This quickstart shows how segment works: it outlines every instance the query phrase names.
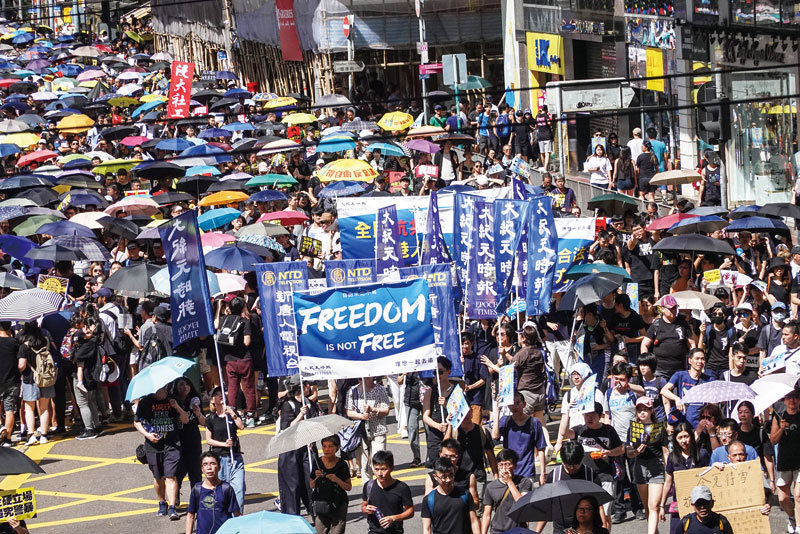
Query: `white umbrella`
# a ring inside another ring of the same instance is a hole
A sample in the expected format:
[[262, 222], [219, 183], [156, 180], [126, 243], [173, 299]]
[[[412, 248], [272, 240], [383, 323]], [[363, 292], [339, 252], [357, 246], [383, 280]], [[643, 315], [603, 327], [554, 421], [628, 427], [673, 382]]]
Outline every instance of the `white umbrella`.
[[134, 80], [139, 81], [143, 77], [143, 73], [133, 72], [124, 72], [117, 76], [117, 79], [122, 80]]
[[87, 57], [96, 58], [102, 55], [98, 49], [91, 46], [83, 46], [77, 48], [71, 52], [72, 55], [78, 57]]
[[31, 127], [26, 123], [22, 121], [16, 120], [4, 120], [0, 122], [0, 133], [4, 133], [6, 134], [24, 132], [31, 130]]
[[13, 321], [30, 321], [47, 314], [58, 312], [61, 308], [64, 301], [64, 297], [57, 293], [37, 288], [14, 292], [0, 300], [0, 320]]
[[326, 437], [334, 435], [340, 430], [353, 424], [353, 420], [334, 414], [302, 420], [297, 424], [282, 431], [276, 436], [271, 439], [267, 449], [268, 457], [276, 456], [282, 453], [296, 450], [316, 442]]
[[31, 96], [35, 101], [42, 101], [57, 100], [59, 97], [55, 93], [47, 91], [32, 93]]
[[105, 227], [99, 223], [98, 220], [104, 218], [109, 218], [109, 215], [101, 211], [96, 211], [94, 212], [87, 212], [79, 213], [70, 218], [70, 221], [84, 226], [90, 229], [102, 229]]
[[173, 61], [173, 56], [170, 54], [166, 52], [158, 52], [150, 57], [150, 60], [155, 61], [169, 61], [167, 62]]
[[722, 302], [717, 298], [708, 294], [695, 291], [681, 291], [672, 294], [681, 309], [688, 310], [705, 310], [711, 308], [714, 304]]
[[240, 291], [244, 291], [247, 283], [245, 279], [242, 276], [229, 273], [218, 273], [217, 276], [219, 287], [221, 293], [234, 293]]
[[[98, 157], [102, 162], [109, 161], [115, 158], [111, 155], [106, 152], [100, 151], [92, 151], [84, 154], [87, 157], [92, 158]], [[37, 169], [38, 174], [39, 169]]]
[[129, 83], [120, 87], [117, 91], [117, 95], [129, 96], [143, 89], [141, 85], [133, 83]]
[[[786, 373], [773, 373], [758, 379], [751, 384], [750, 388], [756, 393], [756, 397], [751, 400], [755, 408], [755, 412], [754, 416], [758, 416], [783, 397], [794, 389], [797, 382], [800, 376]], [[734, 410], [732, 417], [738, 421], [738, 404]]]
[[658, 173], [652, 177], [649, 184], [656, 185], [661, 185], [684, 184], [692, 183], [700, 180], [700, 176], [696, 170], [686, 169], [676, 169], [659, 173]]
[[681, 398], [682, 404], [701, 403], [719, 403], [742, 399], [751, 400], [756, 397], [756, 392], [744, 383], [717, 380], [710, 382], [703, 383], [693, 387]]

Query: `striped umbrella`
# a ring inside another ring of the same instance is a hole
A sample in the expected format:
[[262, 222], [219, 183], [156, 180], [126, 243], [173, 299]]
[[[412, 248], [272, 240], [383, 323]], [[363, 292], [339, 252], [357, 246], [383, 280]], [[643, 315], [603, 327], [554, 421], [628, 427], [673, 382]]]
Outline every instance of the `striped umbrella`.
[[55, 313], [59, 311], [64, 301], [64, 297], [57, 293], [41, 289], [35, 288], [14, 292], [0, 300], [0, 320], [11, 321], [30, 321], [47, 314]]
[[78, 250], [84, 254], [89, 261], [106, 261], [111, 259], [111, 256], [107, 249], [94, 239], [76, 235], [60, 235], [48, 240], [44, 245], [59, 245], [68, 248]]

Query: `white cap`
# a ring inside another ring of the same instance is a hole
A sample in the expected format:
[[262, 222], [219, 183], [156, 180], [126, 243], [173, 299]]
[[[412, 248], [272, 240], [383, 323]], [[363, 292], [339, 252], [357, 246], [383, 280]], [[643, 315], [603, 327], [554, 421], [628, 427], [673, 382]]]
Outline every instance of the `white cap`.
[[735, 311], [747, 311], [752, 313], [753, 309], [751, 304], [747, 302], [745, 302], [738, 305], [735, 309]]
[[258, 165], [258, 172], [262, 174], [268, 173], [269, 169], [269, 165], [265, 162], [261, 161]]

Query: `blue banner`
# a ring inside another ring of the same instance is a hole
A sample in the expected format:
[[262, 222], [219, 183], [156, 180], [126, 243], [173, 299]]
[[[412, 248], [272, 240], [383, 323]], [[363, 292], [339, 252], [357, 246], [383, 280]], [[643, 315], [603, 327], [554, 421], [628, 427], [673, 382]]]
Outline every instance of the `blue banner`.
[[[400, 270], [401, 277], [405, 280], [423, 278], [428, 281], [432, 322], [437, 356], [445, 356], [452, 362], [451, 376], [463, 376], [463, 372], [460, 359], [460, 347], [456, 311], [452, 288], [452, 277], [449, 264], [433, 264], [414, 267], [407, 267]], [[424, 378], [426, 373], [422, 373]], [[430, 373], [430, 378], [434, 375]]]
[[513, 198], [519, 200], [525, 200], [527, 197], [527, 191], [523, 182], [516, 177], [512, 177], [512, 190]]
[[475, 203], [483, 199], [474, 195], [462, 193], [456, 193], [454, 196], [453, 245], [454, 257], [461, 286], [466, 287], [469, 275], [468, 270], [469, 259], [472, 252], [473, 227], [474, 215], [473, 215]]
[[529, 201], [508, 199], [497, 199], [494, 203], [494, 243], [497, 302], [495, 311], [498, 316], [505, 313], [510, 302], [511, 290], [514, 277], [514, 266], [524, 229], [527, 223], [529, 212]]
[[213, 335], [214, 331], [213, 318], [210, 302], [210, 295], [196, 212], [191, 210], [173, 218], [158, 228], [168, 264], [168, 270], [170, 277], [170, 306], [172, 319], [173, 345], [176, 347], [191, 339]]
[[328, 290], [317, 295], [294, 293], [293, 298], [301, 372], [309, 380], [335, 379], [405, 373], [436, 368], [436, 353], [427, 280], [420, 279], [387, 284], [378, 284], [359, 287]]
[[375, 264], [375, 260], [363, 259], [354, 259], [350, 260], [325, 260], [327, 288], [333, 288], [373, 283], [377, 283], [377, 278]]
[[528, 260], [529, 278], [526, 299], [526, 310], [528, 315], [541, 315], [549, 313], [553, 282], [556, 268], [556, 262], [558, 246], [558, 237], [552, 210], [552, 202], [549, 196], [540, 196], [532, 199], [529, 208], [530, 212], [528, 234]]
[[396, 270], [403, 266], [402, 254], [398, 229], [398, 220], [396, 208], [394, 204], [378, 209], [376, 228], [376, 235], [378, 238], [376, 241], [376, 267], [378, 275], [383, 275]]
[[470, 226], [471, 240], [471, 252], [469, 256], [468, 275], [466, 288], [466, 305], [467, 317], [472, 319], [497, 318], [495, 310], [497, 299], [495, 276], [494, 229], [494, 210], [493, 203], [480, 200], [474, 203], [472, 221]]
[[426, 232], [424, 236], [422, 247], [421, 265], [426, 265], [442, 263], [448, 263], [452, 261], [443, 234], [439, 216], [438, 195], [437, 191], [431, 191], [430, 196], [426, 225]]
[[308, 289], [308, 270], [307, 263], [303, 261], [255, 264], [257, 277], [266, 353], [268, 376], [273, 377], [285, 376], [296, 373], [298, 368], [298, 357], [295, 325], [291, 297], [293, 291], [300, 291]]

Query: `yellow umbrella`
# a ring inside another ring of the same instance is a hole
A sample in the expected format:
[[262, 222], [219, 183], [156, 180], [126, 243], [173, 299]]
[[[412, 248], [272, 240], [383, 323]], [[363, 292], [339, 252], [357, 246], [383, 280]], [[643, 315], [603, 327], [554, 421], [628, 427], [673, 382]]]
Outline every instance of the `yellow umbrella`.
[[17, 133], [10, 134], [2, 138], [2, 143], [7, 143], [14, 144], [20, 147], [27, 147], [38, 143], [40, 139], [39, 136], [30, 132], [21, 132]]
[[82, 133], [90, 129], [94, 125], [95, 121], [83, 114], [74, 114], [63, 118], [57, 123], [57, 127], [61, 132], [70, 133]]
[[266, 109], [272, 109], [294, 105], [297, 103], [297, 99], [290, 97], [278, 97], [280, 98], [270, 100], [265, 103], [263, 107]]
[[290, 125], [304, 124], [308, 124], [317, 121], [317, 117], [311, 114], [307, 113], [293, 113], [283, 118], [282, 123]]
[[76, 85], [75, 81], [71, 79], [62, 79], [53, 82], [52, 87], [52, 91], [67, 91]]
[[112, 159], [95, 166], [92, 170], [93, 174], [104, 175], [111, 173], [116, 173], [119, 169], [123, 169], [129, 170], [142, 162], [141, 160], [135, 159], [126, 160], [124, 159]]
[[161, 95], [151, 93], [143, 96], [139, 99], [141, 103], [147, 103], [155, 100], [159, 100], [165, 102], [167, 101], [167, 98]]
[[444, 129], [434, 126], [421, 126], [423, 127], [413, 128], [408, 132], [407, 137], [411, 138], [416, 137], [430, 137], [440, 135], [446, 133]]
[[407, 129], [414, 123], [414, 118], [409, 114], [404, 112], [396, 111], [395, 112], [385, 113], [377, 123], [379, 127], [386, 131], [401, 131]]
[[79, 88], [80, 87], [93, 88], [98, 84], [98, 80], [85, 80], [78, 83]]
[[250, 197], [247, 194], [239, 191], [221, 191], [203, 198], [199, 201], [198, 206], [211, 206], [222, 205], [246, 201]]
[[327, 182], [343, 180], [362, 181], [368, 182], [373, 180], [378, 176], [378, 172], [368, 163], [362, 160], [348, 159], [338, 159], [324, 166], [317, 174], [321, 182]]
[[114, 106], [127, 107], [134, 106], [139, 104], [139, 99], [132, 97], [126, 97], [116, 97], [108, 100], [108, 104]]

